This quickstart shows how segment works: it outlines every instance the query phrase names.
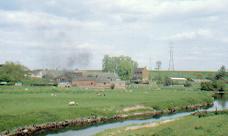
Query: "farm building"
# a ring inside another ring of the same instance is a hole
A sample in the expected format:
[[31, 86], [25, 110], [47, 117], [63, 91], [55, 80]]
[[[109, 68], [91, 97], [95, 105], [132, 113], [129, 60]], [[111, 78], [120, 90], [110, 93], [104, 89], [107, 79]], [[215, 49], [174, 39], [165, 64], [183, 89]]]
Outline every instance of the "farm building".
[[72, 79], [72, 86], [80, 87], [85, 88], [91, 88], [110, 89], [110, 88], [114, 89], [114, 88], [118, 89], [122, 89], [126, 88], [125, 82], [118, 79], [120, 78], [116, 75], [117, 74], [112, 73], [83, 73], [83, 75], [81, 76], [76, 76], [76, 77]]
[[132, 80], [132, 82], [139, 84], [148, 84], [149, 82], [149, 72], [146, 67], [142, 68], [139, 68], [135, 69]]
[[44, 76], [45, 74], [46, 76], [46, 71], [41, 69], [37, 70], [35, 70], [31, 71], [31, 77], [34, 78], [43, 78]]
[[182, 85], [188, 80], [185, 78], [173, 77], [169, 77], [170, 81], [171, 80], [173, 85]]

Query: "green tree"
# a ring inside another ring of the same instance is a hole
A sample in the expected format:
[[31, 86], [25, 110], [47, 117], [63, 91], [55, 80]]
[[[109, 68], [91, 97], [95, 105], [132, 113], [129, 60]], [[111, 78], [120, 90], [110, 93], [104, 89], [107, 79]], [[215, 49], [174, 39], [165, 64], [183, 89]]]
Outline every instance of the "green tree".
[[21, 81], [26, 77], [27, 74], [28, 76], [28, 69], [24, 66], [20, 64], [18, 64], [11, 62], [6, 62], [5, 64], [0, 67], [0, 81], [14, 82]]
[[224, 79], [226, 75], [226, 70], [225, 66], [222, 66], [218, 71], [215, 76], [215, 80], [224, 80]]
[[225, 74], [227, 74], [226, 71], [225, 66], [222, 66], [215, 75], [214, 78], [213, 80], [212, 78], [212, 82], [207, 82], [201, 83], [201, 90], [212, 91], [225, 91], [225, 79], [227, 75]]
[[102, 68], [104, 72], [110, 72], [117, 73], [122, 80], [130, 80], [132, 78], [133, 74], [135, 68], [137, 68], [137, 62], [133, 61], [130, 57], [126, 56], [112, 57], [111, 57], [107, 55], [105, 55], [103, 59], [103, 63]]

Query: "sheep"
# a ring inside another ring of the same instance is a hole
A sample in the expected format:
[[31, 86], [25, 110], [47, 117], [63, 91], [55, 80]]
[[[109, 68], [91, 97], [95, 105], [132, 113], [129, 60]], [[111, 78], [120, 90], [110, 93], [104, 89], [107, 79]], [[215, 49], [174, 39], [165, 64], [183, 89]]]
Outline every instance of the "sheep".
[[56, 98], [57, 95], [52, 93], [51, 96], [55, 96]]
[[71, 101], [70, 103], [69, 101], [69, 106], [74, 106], [75, 105], [75, 101]]

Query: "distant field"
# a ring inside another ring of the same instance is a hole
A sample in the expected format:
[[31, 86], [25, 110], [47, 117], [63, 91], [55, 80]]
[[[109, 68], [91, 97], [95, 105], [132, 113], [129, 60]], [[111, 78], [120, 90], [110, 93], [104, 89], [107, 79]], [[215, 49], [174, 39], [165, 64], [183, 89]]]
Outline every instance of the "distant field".
[[227, 136], [228, 134], [228, 112], [225, 113], [217, 115], [214, 114], [208, 115], [205, 117], [191, 116], [185, 117], [179, 120], [162, 124], [158, 126], [153, 127], [153, 126], [146, 128], [141, 127], [141, 128], [133, 130], [126, 130], [127, 127], [110, 130], [106, 130], [106, 131], [96, 135], [99, 136], [105, 136], [109, 135], [116, 136]]
[[216, 72], [210, 71], [151, 71], [151, 78], [153, 79], [160, 75], [162, 78], [169, 77], [182, 77], [186, 78], [199, 79], [204, 79], [209, 77], [213, 77]]
[[[153, 89], [146, 88], [142, 89], [114, 90], [107, 90], [103, 92], [96, 90], [89, 90], [76, 88], [62, 89], [54, 87], [6, 87], [0, 86], [0, 132], [6, 130], [24, 126], [28, 125], [45, 123], [49, 122], [62, 121], [68, 119], [74, 119], [82, 117], [88, 117], [92, 114], [99, 116], [112, 116], [116, 114], [126, 114], [129, 112], [138, 112], [138, 109], [132, 110], [133, 109], [124, 111], [125, 108], [126, 110], [129, 106], [142, 105], [146, 107], [140, 110], [146, 111], [156, 109], [164, 109], [181, 106], [186, 106], [190, 104], [198, 104], [204, 102], [212, 102], [211, 94], [207, 92], [193, 91], [190, 90], [186, 91], [180, 91], [183, 89], [161, 89], [160, 91], [156, 91]], [[67, 104], [71, 101], [78, 102], [79, 106], [70, 106]]]

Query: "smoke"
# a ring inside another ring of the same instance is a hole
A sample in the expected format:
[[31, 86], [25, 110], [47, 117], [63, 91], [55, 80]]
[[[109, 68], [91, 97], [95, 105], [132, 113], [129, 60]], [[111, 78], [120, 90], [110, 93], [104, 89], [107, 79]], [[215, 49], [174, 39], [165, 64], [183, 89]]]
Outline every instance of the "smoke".
[[63, 48], [61, 49], [57, 47], [56, 48], [58, 49], [53, 49], [45, 51], [44, 50], [41, 54], [40, 61], [39, 61], [42, 65], [42, 66], [46, 68], [63, 69], [74, 69], [83, 67], [84, 68], [88, 66], [91, 62], [92, 57], [92, 53], [90, 50], [86, 49], [82, 49], [78, 48], [70, 49]]

